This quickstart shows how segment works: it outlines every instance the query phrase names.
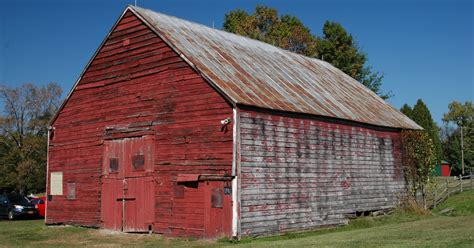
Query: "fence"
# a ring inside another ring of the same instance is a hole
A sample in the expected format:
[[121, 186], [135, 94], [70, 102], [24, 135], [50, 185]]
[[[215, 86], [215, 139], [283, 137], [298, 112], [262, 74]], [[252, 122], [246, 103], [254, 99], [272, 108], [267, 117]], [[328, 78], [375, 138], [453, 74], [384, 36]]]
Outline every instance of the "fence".
[[459, 192], [462, 192], [466, 190], [474, 189], [474, 178], [472, 173], [469, 175], [465, 176], [454, 179], [452, 177], [441, 180], [435, 183], [431, 191], [427, 193], [426, 198], [426, 204], [427, 208], [435, 208], [441, 203], [446, 200], [449, 196]]

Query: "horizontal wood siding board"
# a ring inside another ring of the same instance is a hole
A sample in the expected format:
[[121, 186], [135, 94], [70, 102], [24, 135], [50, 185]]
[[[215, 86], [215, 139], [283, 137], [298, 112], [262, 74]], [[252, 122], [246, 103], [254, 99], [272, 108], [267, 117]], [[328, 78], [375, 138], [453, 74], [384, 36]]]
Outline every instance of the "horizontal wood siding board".
[[76, 182], [76, 200], [67, 200], [65, 196], [53, 196], [53, 200], [48, 203], [48, 223], [63, 223], [90, 226], [100, 226], [101, 173], [104, 138], [116, 138], [123, 134], [112, 131], [122, 128], [136, 129], [136, 134], [152, 134], [155, 141], [155, 164], [152, 174], [155, 178], [156, 186], [155, 194], [156, 200], [154, 232], [175, 236], [189, 236], [204, 237], [204, 191], [200, 188], [185, 188], [185, 199], [174, 198], [174, 189], [177, 173], [186, 173], [230, 175], [232, 162], [232, 124], [225, 133], [222, 129], [220, 121], [232, 116], [232, 106], [164, 42], [131, 13], [126, 13], [88, 68], [53, 123], [55, 128], [49, 149], [49, 172], [62, 171], [64, 174], [64, 186], [69, 182]]
[[243, 236], [262, 235], [315, 228], [324, 226], [345, 224], [349, 221], [344, 215], [359, 211], [368, 211], [391, 208], [397, 205], [404, 191], [404, 181], [402, 172], [399, 130], [336, 120], [327, 120], [306, 115], [300, 115], [257, 109], [242, 108], [240, 113], [241, 129], [241, 227]]
[[253, 106], [239, 104], [239, 108], [247, 112], [255, 112], [253, 111], [262, 112], [271, 112], [274, 114], [263, 117], [268, 120], [276, 120], [279, 116], [288, 117], [287, 121], [293, 122], [295, 121], [299, 121], [303, 119], [310, 120], [319, 121], [318, 123], [323, 126], [327, 126], [333, 124], [342, 124], [345, 126], [360, 128], [360, 130], [371, 131], [384, 131], [391, 132], [400, 130], [400, 128], [396, 128], [390, 127], [380, 126], [364, 123], [342, 119], [335, 118], [331, 117], [314, 115], [310, 114], [298, 113], [276, 110], [270, 110]]

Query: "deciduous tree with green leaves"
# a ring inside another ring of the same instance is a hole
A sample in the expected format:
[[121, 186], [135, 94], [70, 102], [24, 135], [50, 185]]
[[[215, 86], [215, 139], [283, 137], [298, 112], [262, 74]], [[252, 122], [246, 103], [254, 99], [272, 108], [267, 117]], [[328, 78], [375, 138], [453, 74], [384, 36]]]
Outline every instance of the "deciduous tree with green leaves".
[[17, 87], [0, 86], [0, 98], [3, 102], [4, 111], [0, 118], [0, 172], [2, 176], [0, 179], [0, 189], [6, 191], [17, 191], [23, 193], [40, 192], [44, 191], [45, 187], [47, 147], [47, 130], [49, 121], [59, 106], [60, 102], [61, 90], [60, 85], [51, 83], [45, 86], [38, 87], [31, 84], [27, 84]]
[[427, 132], [414, 130], [404, 130], [401, 134], [404, 175], [406, 180], [409, 191], [416, 201], [416, 193], [420, 190], [422, 194], [423, 207], [426, 209], [426, 186], [433, 174], [436, 159], [432, 141]]
[[382, 92], [381, 88], [383, 77], [382, 73], [374, 72], [371, 67], [366, 65], [367, 61], [367, 54], [361, 51], [354, 38], [339, 23], [328, 21], [324, 24], [323, 31], [323, 37], [317, 37], [311, 33], [310, 29], [303, 24], [296, 16], [286, 15], [279, 16], [276, 9], [259, 5], [251, 15], [240, 9], [231, 11], [225, 15], [223, 27], [225, 31], [234, 33], [262, 41], [296, 53], [302, 54], [307, 56], [324, 60], [332, 64], [347, 74], [360, 82], [384, 99], [390, 98], [391, 93]]
[[418, 99], [417, 102], [412, 109], [408, 104], [404, 104], [400, 110], [403, 113], [422, 127], [432, 141], [434, 149], [435, 158], [436, 158], [434, 162], [437, 164], [441, 161], [443, 155], [442, 150], [439, 132], [439, 128], [434, 121], [428, 108], [424, 102], [420, 99]]
[[[443, 151], [449, 162], [453, 165], [461, 168], [462, 174], [465, 174], [465, 167], [474, 167], [474, 157], [474, 107], [471, 101], [466, 101], [464, 104], [454, 101], [448, 105], [449, 111], [443, 115], [443, 120], [446, 125], [446, 136], [443, 143]], [[449, 124], [455, 124], [456, 128], [449, 131]]]

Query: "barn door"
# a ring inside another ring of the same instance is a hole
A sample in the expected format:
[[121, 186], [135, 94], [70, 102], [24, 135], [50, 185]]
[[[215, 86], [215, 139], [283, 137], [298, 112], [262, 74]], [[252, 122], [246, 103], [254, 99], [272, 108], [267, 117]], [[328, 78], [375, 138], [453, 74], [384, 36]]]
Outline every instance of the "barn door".
[[123, 184], [122, 180], [112, 178], [102, 179], [101, 213], [102, 227], [111, 230], [122, 231], [122, 203], [116, 199], [123, 196]]
[[231, 212], [232, 208], [231, 197], [230, 191], [226, 193], [225, 186], [225, 182], [219, 181], [207, 181], [202, 183], [204, 187], [205, 213], [205, 224], [204, 222], [205, 236], [207, 238], [231, 237], [231, 223], [232, 219]]
[[126, 232], [147, 232], [151, 230], [152, 225], [154, 218], [154, 181], [151, 175], [153, 160], [153, 146], [152, 139], [148, 137], [142, 137], [138, 138], [129, 138], [104, 141], [104, 154], [103, 173], [102, 177], [101, 212], [102, 226], [108, 229], [119, 230]]
[[152, 226], [154, 219], [154, 181], [152, 177], [138, 177], [136, 178], [127, 178], [125, 181], [124, 191], [125, 201], [124, 201], [125, 207], [123, 229], [124, 232], [147, 232], [152, 230]]

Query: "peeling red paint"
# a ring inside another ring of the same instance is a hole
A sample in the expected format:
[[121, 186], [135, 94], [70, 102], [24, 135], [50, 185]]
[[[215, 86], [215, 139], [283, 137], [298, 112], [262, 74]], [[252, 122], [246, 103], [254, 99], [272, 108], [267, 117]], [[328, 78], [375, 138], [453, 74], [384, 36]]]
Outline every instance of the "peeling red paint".
[[[182, 197], [175, 197], [174, 190], [178, 174], [216, 175], [221, 177], [231, 174], [232, 162], [232, 125], [227, 133], [221, 131], [221, 120], [233, 116], [231, 105], [149, 28], [140, 21], [132, 12], [128, 11], [118, 23], [85, 71], [81, 79], [52, 124], [55, 129], [49, 148], [49, 171], [63, 171], [65, 182], [76, 182], [76, 200], [67, 200], [65, 196], [54, 196], [48, 203], [47, 223], [65, 223], [136, 232], [151, 231], [171, 236], [191, 236], [203, 238], [224, 235], [230, 236], [229, 227], [216, 229], [205, 225], [205, 220], [211, 212], [216, 219], [231, 222], [228, 194], [224, 201], [226, 209], [215, 213], [206, 207], [207, 197], [204, 182], [184, 184]], [[116, 143], [121, 140], [132, 140], [147, 136], [146, 142], [152, 142], [148, 148], [132, 142], [131, 149], [135, 151], [127, 154], [129, 165], [125, 171], [109, 173], [109, 155], [122, 156], [122, 147], [114, 147], [116, 154], [103, 151], [107, 143]], [[142, 200], [149, 194], [153, 194], [152, 211], [146, 210], [147, 216], [140, 205], [145, 204]], [[122, 203], [116, 199], [126, 197], [123, 213]], [[224, 182], [215, 182], [216, 187], [224, 187]], [[122, 215], [126, 216], [125, 225], [121, 222]], [[144, 167], [139, 166], [144, 161]]]
[[242, 235], [258, 235], [313, 228], [321, 226], [342, 224], [347, 222], [345, 215], [357, 211], [368, 211], [393, 207], [397, 204], [399, 195], [403, 194], [404, 182], [402, 174], [399, 130], [382, 128], [371, 126], [361, 126], [355, 123], [340, 123], [330, 119], [326, 120], [291, 114], [277, 113], [259, 109], [241, 110], [241, 127], [242, 209]]

